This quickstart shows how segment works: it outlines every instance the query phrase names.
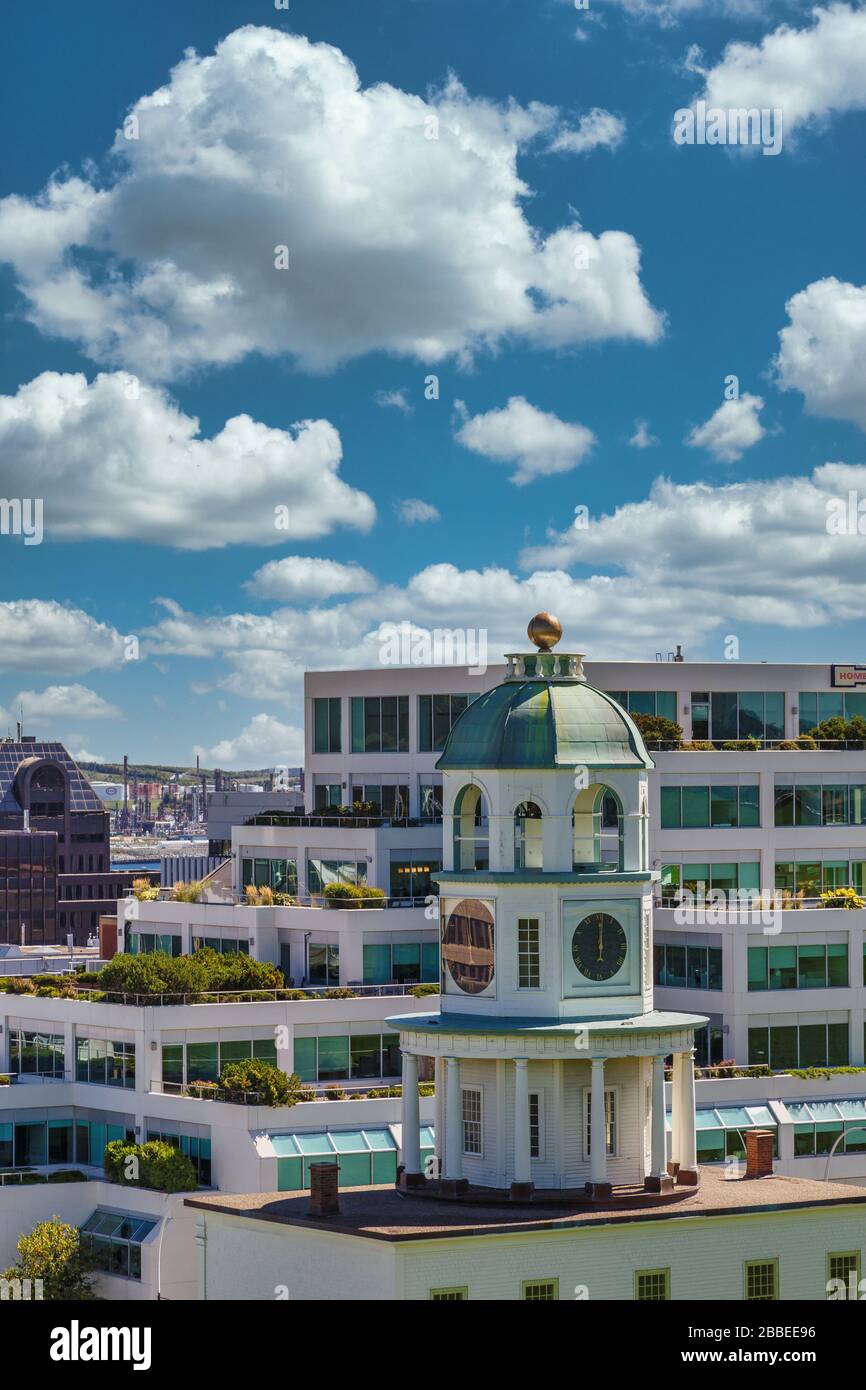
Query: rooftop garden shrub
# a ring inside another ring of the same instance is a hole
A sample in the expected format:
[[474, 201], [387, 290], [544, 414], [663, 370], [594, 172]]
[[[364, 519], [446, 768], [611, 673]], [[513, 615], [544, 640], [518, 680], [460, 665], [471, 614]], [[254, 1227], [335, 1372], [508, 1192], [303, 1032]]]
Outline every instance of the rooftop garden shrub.
[[113, 1182], [171, 1193], [194, 1190], [198, 1185], [195, 1169], [189, 1157], [165, 1141], [151, 1140], [141, 1144], [128, 1143], [122, 1139], [107, 1144], [104, 1155], [104, 1165], [107, 1178]]
[[373, 907], [380, 906], [386, 896], [383, 890], [365, 884], [359, 885], [344, 883], [333, 883], [325, 886], [324, 895], [328, 902], [340, 904], [357, 903], [362, 907]]
[[751, 736], [744, 739], [733, 740], [727, 741], [722, 744], [723, 749], [729, 751], [734, 751], [757, 752], [762, 750], [762, 741], [756, 737]]
[[0, 1086], [7, 1086], [11, 1084], [11, 1076], [4, 1074], [0, 1074]]
[[412, 986], [407, 993], [418, 998], [425, 997], [440, 993], [440, 985], [431, 983], [424, 983]]
[[349, 999], [358, 997], [357, 991], [351, 989], [346, 987], [334, 987], [326, 990], [324, 994], [324, 999]]
[[631, 715], [631, 719], [638, 729], [647, 745], [657, 747], [662, 744], [682, 745], [683, 733], [682, 727], [675, 722], [661, 716], [635, 713]]
[[109, 993], [119, 992], [135, 996], [182, 995], [199, 995], [218, 991], [233, 992], [278, 989], [284, 985], [282, 972], [271, 963], [258, 961], [243, 953], [218, 953], [209, 948], [204, 948], [188, 956], [173, 957], [161, 952], [134, 956], [119, 954], [105, 965], [98, 975], [100, 988]]
[[272, 1064], [256, 1058], [251, 1058], [226, 1065], [220, 1076], [220, 1086], [229, 1098], [241, 1103], [274, 1106], [295, 1106], [301, 1097], [301, 1082], [295, 1073], [290, 1076]]
[[810, 1081], [819, 1080], [833, 1080], [836, 1076], [850, 1074], [860, 1074], [866, 1071], [866, 1067], [850, 1066], [840, 1066], [838, 1067], [811, 1067], [803, 1069], [790, 1069], [789, 1074], [797, 1079]]
[[690, 751], [715, 751], [715, 746], [711, 741], [705, 740], [694, 740], [685, 742], [680, 746], [685, 750]]

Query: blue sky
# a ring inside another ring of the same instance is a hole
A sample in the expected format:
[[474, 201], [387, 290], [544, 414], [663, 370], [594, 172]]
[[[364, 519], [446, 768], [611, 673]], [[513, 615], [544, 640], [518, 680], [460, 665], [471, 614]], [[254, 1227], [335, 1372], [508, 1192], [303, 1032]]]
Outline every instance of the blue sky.
[[[290, 8], [223, 0], [153, 0], [142, 6], [48, 2], [4, 15], [0, 232], [0, 494], [44, 499], [43, 543], [1, 535], [0, 702], [6, 726], [23, 694], [27, 728], [96, 755], [242, 766], [299, 761], [303, 669], [376, 664], [382, 623], [486, 629], [492, 653], [516, 642], [536, 608], [557, 611], [571, 640], [594, 656], [648, 657], [681, 641], [689, 658], [721, 659], [731, 633], [743, 659], [863, 660], [864, 536], [827, 534], [827, 504], [866, 491], [866, 293], [863, 265], [866, 15], [863, 6], [727, 0], [593, 0], [584, 12], [568, 1], [291, 0]], [[712, 107], [782, 110], [782, 151], [674, 144], [673, 114], [704, 96]], [[574, 530], [575, 506], [588, 508], [588, 528]], [[424, 399], [429, 374], [438, 376], [439, 399]], [[738, 378], [739, 400], [723, 398], [728, 376]]]

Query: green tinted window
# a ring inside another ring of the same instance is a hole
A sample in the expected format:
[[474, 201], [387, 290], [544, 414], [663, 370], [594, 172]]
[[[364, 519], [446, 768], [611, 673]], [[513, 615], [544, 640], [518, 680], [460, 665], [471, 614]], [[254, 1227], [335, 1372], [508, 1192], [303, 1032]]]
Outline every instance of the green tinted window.
[[681, 816], [681, 790], [679, 786], [669, 787], [662, 786], [660, 795], [661, 823], [661, 829], [673, 829], [680, 828], [682, 823]]

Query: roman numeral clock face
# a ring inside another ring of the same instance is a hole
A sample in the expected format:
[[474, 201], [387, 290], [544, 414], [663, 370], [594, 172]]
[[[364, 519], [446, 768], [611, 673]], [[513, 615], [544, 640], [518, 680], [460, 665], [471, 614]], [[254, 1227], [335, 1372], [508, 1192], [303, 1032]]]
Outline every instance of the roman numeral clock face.
[[604, 982], [610, 980], [622, 969], [627, 953], [627, 938], [624, 929], [614, 917], [604, 912], [595, 912], [584, 918], [575, 929], [572, 937], [571, 950], [573, 961], [581, 975], [594, 982]]

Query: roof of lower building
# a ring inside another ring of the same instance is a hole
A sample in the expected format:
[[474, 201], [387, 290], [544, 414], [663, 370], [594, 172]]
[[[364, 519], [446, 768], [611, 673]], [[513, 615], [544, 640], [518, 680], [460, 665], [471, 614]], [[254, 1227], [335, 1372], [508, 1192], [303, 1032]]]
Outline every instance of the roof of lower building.
[[213, 1194], [185, 1198], [185, 1205], [210, 1212], [388, 1242], [526, 1233], [627, 1223], [713, 1217], [731, 1217], [829, 1206], [866, 1206], [866, 1191], [849, 1185], [775, 1175], [757, 1179], [727, 1178], [711, 1167], [700, 1168], [700, 1187], [679, 1189], [670, 1196], [640, 1193], [621, 1195], [599, 1203], [578, 1202], [566, 1207], [541, 1202], [520, 1206], [478, 1200], [446, 1201], [408, 1195], [391, 1186], [340, 1190], [340, 1212], [328, 1217], [311, 1217], [309, 1193], [291, 1197], [279, 1193]]

